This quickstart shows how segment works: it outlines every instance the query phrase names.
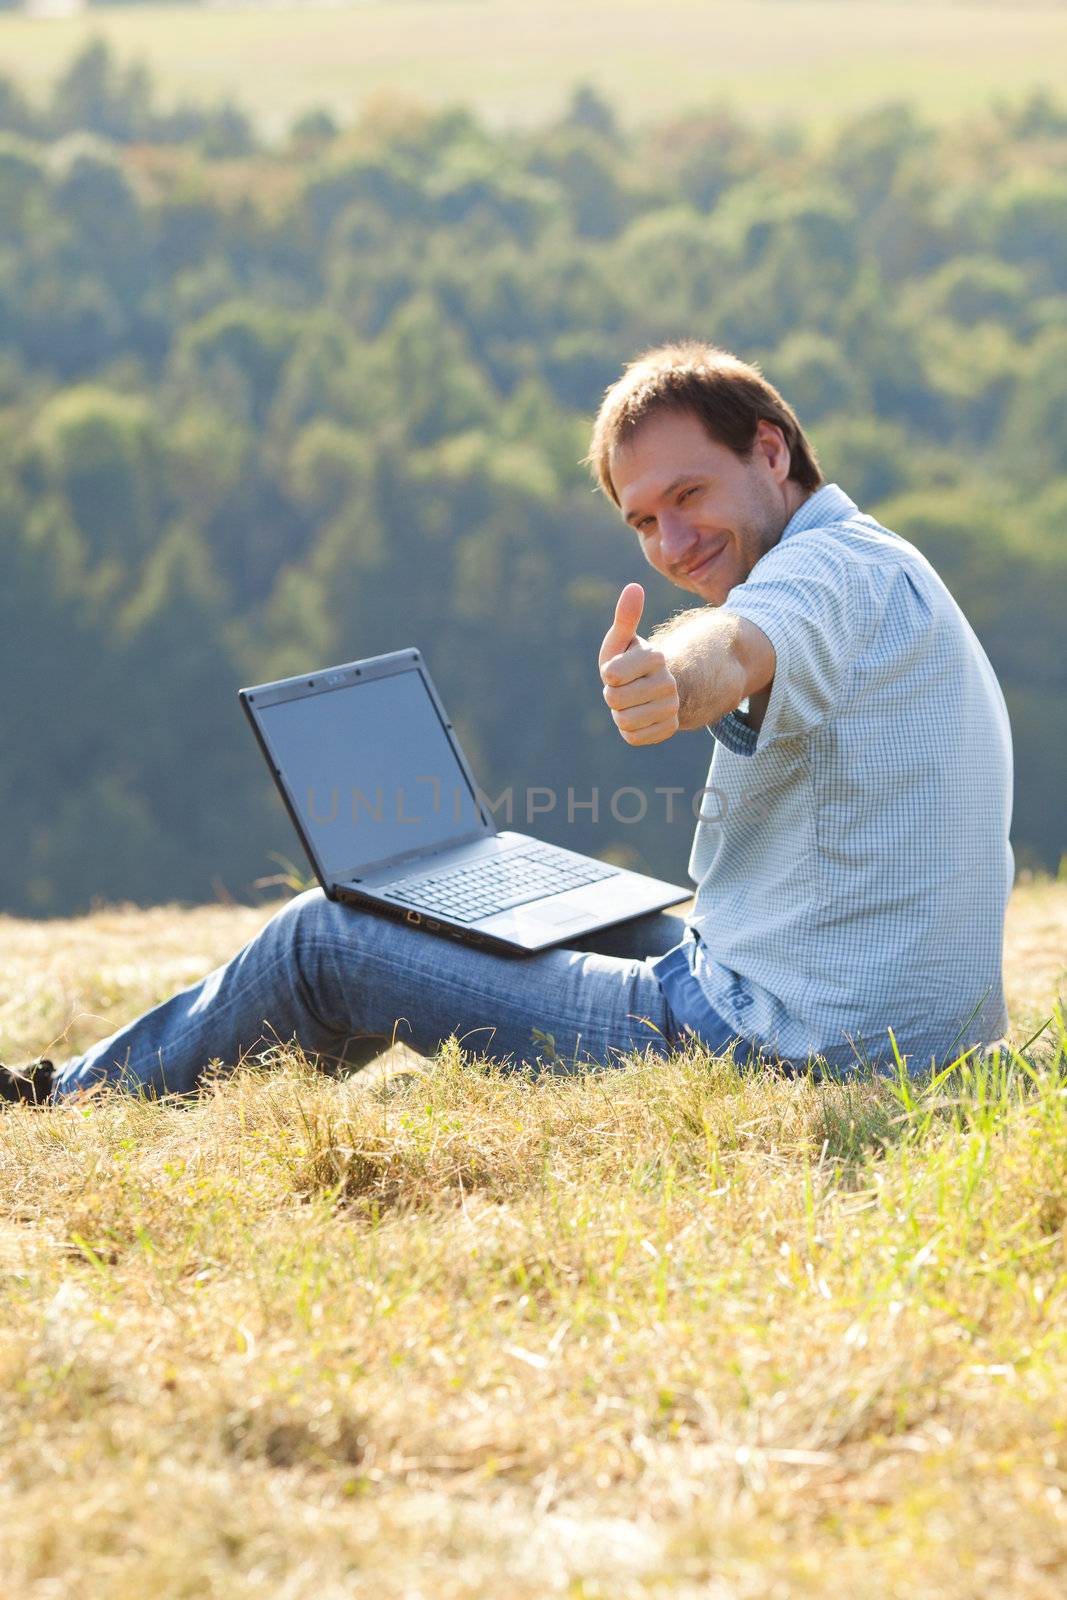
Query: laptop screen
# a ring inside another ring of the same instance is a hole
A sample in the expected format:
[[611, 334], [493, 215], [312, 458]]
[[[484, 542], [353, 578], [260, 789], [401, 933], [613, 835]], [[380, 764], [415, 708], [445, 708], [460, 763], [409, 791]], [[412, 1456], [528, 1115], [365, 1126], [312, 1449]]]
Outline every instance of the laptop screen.
[[412, 851], [442, 846], [476, 832], [488, 831], [478, 803], [418, 669], [409, 669], [257, 708], [257, 718], [327, 882], [348, 879], [373, 866]]

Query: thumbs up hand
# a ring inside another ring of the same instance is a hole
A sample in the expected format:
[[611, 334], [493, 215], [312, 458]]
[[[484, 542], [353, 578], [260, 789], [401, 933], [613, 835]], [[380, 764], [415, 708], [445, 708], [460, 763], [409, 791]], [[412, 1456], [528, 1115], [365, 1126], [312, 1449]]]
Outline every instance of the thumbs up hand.
[[603, 695], [622, 738], [630, 745], [638, 746], [662, 742], [679, 730], [679, 695], [677, 683], [662, 653], [637, 634], [646, 597], [640, 584], [631, 583], [624, 588], [617, 603], [613, 622], [604, 638], [599, 657], [600, 674], [604, 685]]

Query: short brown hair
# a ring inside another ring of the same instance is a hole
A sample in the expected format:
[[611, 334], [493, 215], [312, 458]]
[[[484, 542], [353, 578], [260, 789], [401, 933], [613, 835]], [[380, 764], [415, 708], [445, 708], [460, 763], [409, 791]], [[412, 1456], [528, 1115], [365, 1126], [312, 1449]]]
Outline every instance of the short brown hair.
[[602, 490], [618, 505], [609, 467], [612, 451], [629, 440], [644, 421], [662, 411], [686, 412], [698, 418], [710, 437], [746, 459], [751, 456], [761, 419], [779, 426], [790, 452], [790, 478], [811, 493], [824, 482], [815, 453], [791, 407], [756, 367], [715, 346], [694, 340], [652, 348], [628, 365], [622, 377], [607, 390], [595, 423], [588, 460]]

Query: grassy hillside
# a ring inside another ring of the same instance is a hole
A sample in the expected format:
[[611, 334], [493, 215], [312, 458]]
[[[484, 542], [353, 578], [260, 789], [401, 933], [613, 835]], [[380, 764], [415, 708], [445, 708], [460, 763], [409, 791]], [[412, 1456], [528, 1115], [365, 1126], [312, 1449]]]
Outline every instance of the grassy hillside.
[[101, 34], [123, 55], [147, 61], [167, 99], [213, 100], [234, 95], [270, 132], [280, 132], [301, 109], [323, 104], [347, 121], [375, 91], [406, 92], [427, 104], [462, 103], [495, 123], [529, 124], [557, 112], [577, 80], [591, 81], [633, 120], [649, 120], [723, 98], [750, 121], [795, 117], [823, 122], [889, 99], [913, 98], [927, 115], [942, 118], [1058, 80], [1053, 65], [1067, 58], [1067, 12], [1049, 4], [902, 3], [896, 0], [688, 0], [485, 0], [369, 0], [342, 8], [224, 9], [182, 6], [122, 6], [44, 23], [18, 15], [0, 15], [0, 69], [42, 93], [77, 47]]
[[[179, 1109], [114, 1099], [71, 1113], [0, 1112], [0, 1418], [5, 1486], [4, 1599], [68, 1593], [175, 1596], [571, 1597], [817, 1595], [1060, 1596], [1067, 1556], [1067, 1056], [981, 1083], [959, 1073], [933, 1093], [741, 1078], [730, 1064], [694, 1054], [584, 1081], [510, 1082], [448, 1052], [406, 1082], [321, 1080], [295, 1057]], [[192, 912], [102, 912], [76, 923], [0, 923], [0, 958], [9, 977], [0, 1038], [35, 1046], [68, 1024], [75, 1042], [197, 972], [251, 931], [263, 913], [215, 908]], [[1012, 901], [1007, 971], [1016, 1028], [1036, 1026], [1067, 980], [1067, 888], [1030, 883]]]

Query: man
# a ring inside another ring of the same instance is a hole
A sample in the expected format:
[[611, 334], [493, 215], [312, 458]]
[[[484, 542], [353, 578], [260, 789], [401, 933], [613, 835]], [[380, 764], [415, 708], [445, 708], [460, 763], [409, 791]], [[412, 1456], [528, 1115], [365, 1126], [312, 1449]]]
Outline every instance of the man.
[[1002, 925], [1010, 885], [1011, 742], [1006, 710], [993, 670], [964, 617], [923, 555], [861, 513], [838, 487], [825, 484], [794, 413], [755, 370], [720, 351], [690, 344], [653, 352], [632, 366], [603, 402], [590, 454], [602, 487], [634, 528], [650, 565], [713, 608], [687, 612], [648, 643], [635, 637], [641, 598], [636, 584], [623, 591], [601, 662], [605, 698], [629, 743], [655, 743], [685, 728], [709, 727], [716, 745], [689, 871], [699, 886], [687, 939], [656, 968], [674, 1015], [703, 1037], [723, 1028], [783, 1057], [804, 1060], [813, 1051], [838, 1068], [906, 1053], [913, 1068], [1001, 1036], [1007, 1024], [1002, 982]]
[[913, 1071], [998, 1039], [1007, 1025], [1000, 968], [1004, 911], [1010, 884], [1011, 739], [1003, 700], [988, 660], [951, 596], [924, 557], [825, 483], [795, 414], [756, 369], [711, 346], [687, 344], [656, 349], [632, 364], [603, 400], [589, 456], [603, 491], [616, 503], [651, 566], [707, 605], [687, 611], [647, 641], [638, 634], [644, 595], [637, 583], [623, 589], [599, 656], [604, 696], [621, 736], [631, 745], [658, 743], [685, 729], [709, 729], [715, 747], [690, 867], [698, 891], [684, 930], [669, 916], [629, 925], [638, 953], [622, 949], [617, 931], [587, 950], [558, 949], [521, 961], [457, 945], [307, 893], [290, 903], [229, 963], [53, 1073], [48, 1064], [5, 1080], [9, 1098], [58, 1099], [101, 1082], [156, 1093], [192, 1091], [209, 1062], [231, 1065], [267, 1040], [297, 1040], [307, 1052], [347, 1063], [396, 1034], [426, 1054], [455, 1032], [471, 1050], [518, 1062], [572, 1068], [694, 1036], [715, 1051], [735, 1044], [746, 1059], [803, 1066], [817, 1058], [838, 1073], [894, 1063], [898, 1051]]

